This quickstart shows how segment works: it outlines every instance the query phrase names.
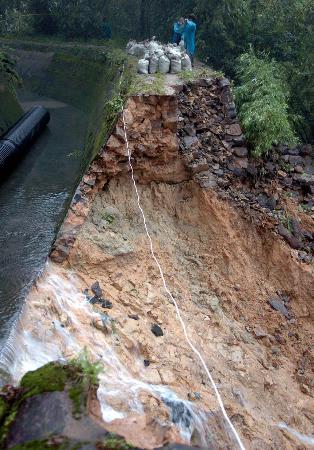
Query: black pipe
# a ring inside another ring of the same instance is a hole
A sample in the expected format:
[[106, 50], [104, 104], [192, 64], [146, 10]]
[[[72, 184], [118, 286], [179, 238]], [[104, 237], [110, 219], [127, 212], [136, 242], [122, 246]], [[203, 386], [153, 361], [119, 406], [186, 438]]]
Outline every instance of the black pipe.
[[0, 172], [12, 168], [12, 165], [17, 162], [26, 152], [34, 141], [41, 133], [49, 122], [50, 120], [50, 114], [48, 110], [41, 106], [35, 106], [22, 117], [0, 140]]

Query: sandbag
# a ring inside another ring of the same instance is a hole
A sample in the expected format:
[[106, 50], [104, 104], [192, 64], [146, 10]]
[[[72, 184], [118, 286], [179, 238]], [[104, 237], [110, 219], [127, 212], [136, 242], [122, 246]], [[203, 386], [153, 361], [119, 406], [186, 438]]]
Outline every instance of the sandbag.
[[173, 74], [177, 74], [181, 72], [182, 70], [181, 58], [179, 59], [173, 59], [171, 60], [170, 73]]
[[186, 52], [185, 51], [185, 43], [183, 39], [182, 39], [179, 44], [179, 47], [182, 53]]
[[182, 71], [192, 71], [192, 65], [190, 57], [187, 54], [183, 56], [181, 60]]
[[159, 60], [158, 56], [152, 56], [150, 59], [149, 69], [149, 73], [152, 74], [158, 73], [157, 72], [158, 70]]
[[128, 53], [129, 51], [133, 46], [137, 44], [137, 42], [133, 40], [130, 40], [127, 44], [126, 49]]
[[151, 54], [156, 53], [158, 51], [162, 50], [162, 44], [161, 46], [158, 42], [154, 41], [150, 41], [147, 48], [150, 53]]
[[170, 62], [169, 58], [165, 55], [164, 55], [159, 58], [158, 71], [163, 74], [169, 73], [170, 69]]
[[138, 73], [141, 74], [148, 75], [149, 67], [149, 61], [145, 59], [140, 59], [138, 63]]
[[133, 56], [139, 57], [140, 58], [144, 56], [147, 50], [144, 44], [137, 44], [137, 43], [131, 47], [128, 51], [129, 54]]

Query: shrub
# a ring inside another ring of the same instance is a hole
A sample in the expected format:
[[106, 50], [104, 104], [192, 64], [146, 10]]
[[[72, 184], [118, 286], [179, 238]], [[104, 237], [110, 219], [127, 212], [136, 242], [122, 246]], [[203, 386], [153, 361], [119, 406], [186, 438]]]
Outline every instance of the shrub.
[[274, 60], [263, 54], [260, 57], [255, 54], [252, 48], [248, 52], [241, 55], [237, 61], [236, 71], [240, 85], [235, 88], [235, 93], [237, 105], [239, 109], [239, 116], [247, 138], [253, 149], [253, 154], [259, 156], [270, 151], [273, 145], [281, 142], [289, 144], [295, 144], [298, 142], [291, 124], [293, 118], [289, 116], [289, 109], [288, 104], [289, 92], [281, 66]]
[[20, 84], [21, 80], [15, 69], [15, 62], [9, 57], [7, 53], [0, 51], [0, 84], [1, 84], [7, 87], [13, 92], [14, 92], [14, 88]]

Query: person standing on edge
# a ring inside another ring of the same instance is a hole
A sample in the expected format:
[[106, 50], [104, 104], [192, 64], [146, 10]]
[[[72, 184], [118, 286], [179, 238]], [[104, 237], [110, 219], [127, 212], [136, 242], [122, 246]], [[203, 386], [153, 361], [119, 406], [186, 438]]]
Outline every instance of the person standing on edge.
[[185, 47], [188, 54], [191, 60], [192, 64], [193, 67], [194, 65], [194, 58], [196, 46], [195, 39], [196, 41], [196, 28], [197, 30], [196, 22], [196, 18], [194, 14], [190, 14], [186, 20], [185, 21], [185, 25], [183, 34], [184, 36]]
[[178, 20], [180, 21], [175, 22], [173, 28], [173, 43], [179, 45], [182, 39], [183, 32], [185, 27], [185, 21], [183, 17]]

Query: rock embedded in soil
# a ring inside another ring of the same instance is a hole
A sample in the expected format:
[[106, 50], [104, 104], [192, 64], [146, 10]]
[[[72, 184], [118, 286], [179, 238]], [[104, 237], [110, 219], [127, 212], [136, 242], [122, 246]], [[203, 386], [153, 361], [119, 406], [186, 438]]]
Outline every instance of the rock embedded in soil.
[[268, 302], [272, 308], [284, 316], [288, 319], [292, 318], [290, 313], [286, 307], [284, 303], [281, 299], [277, 298], [273, 298], [269, 300], [268, 301]]
[[102, 290], [98, 281], [96, 281], [91, 287], [92, 292], [94, 293], [96, 297], [101, 298], [102, 296]]
[[293, 249], [301, 249], [303, 245], [301, 241], [299, 240], [294, 236], [292, 234], [288, 229], [281, 224], [279, 224], [278, 228], [278, 232], [289, 244]]
[[128, 317], [133, 320], [138, 321], [139, 320], [139, 316], [136, 314], [129, 314]]
[[164, 334], [160, 326], [156, 324], [153, 324], [151, 328], [152, 333], [157, 337], [160, 337], [164, 335]]
[[100, 303], [102, 308], [107, 309], [112, 309], [113, 307], [113, 305], [109, 300], [101, 299]]

